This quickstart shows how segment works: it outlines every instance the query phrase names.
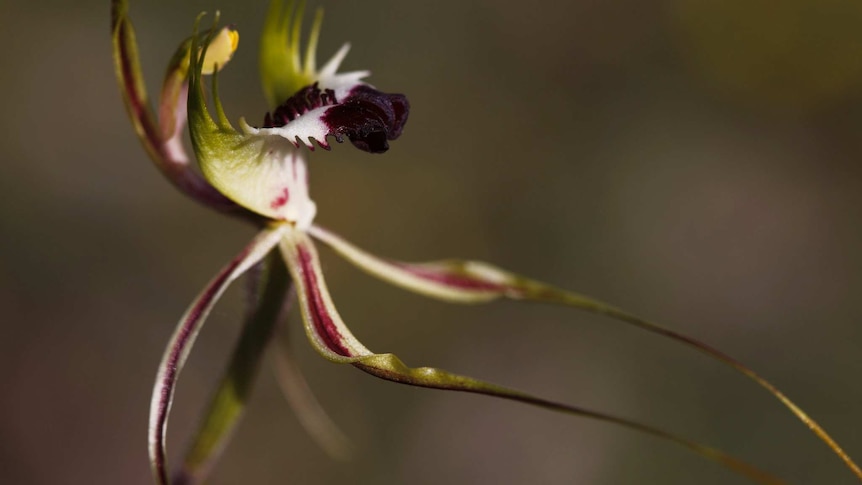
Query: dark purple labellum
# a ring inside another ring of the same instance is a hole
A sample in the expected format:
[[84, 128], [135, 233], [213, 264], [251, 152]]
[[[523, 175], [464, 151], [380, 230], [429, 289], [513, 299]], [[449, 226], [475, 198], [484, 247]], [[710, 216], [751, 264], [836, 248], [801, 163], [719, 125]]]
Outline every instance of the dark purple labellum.
[[383, 93], [365, 85], [359, 85], [351, 91], [347, 98], [327, 111], [323, 117], [323, 121], [340, 142], [339, 135], [346, 135], [354, 145], [361, 150], [372, 153], [381, 153], [388, 150], [388, 140], [393, 140], [399, 137], [407, 120], [409, 112], [409, 102], [404, 95]]
[[[388, 141], [399, 137], [407, 120], [409, 112], [409, 103], [404, 95], [383, 93], [363, 84], [354, 87], [340, 103], [331, 89], [321, 90], [316, 83], [302, 89], [283, 103], [271, 113], [267, 113], [262, 128], [275, 128], [284, 126], [313, 109], [330, 106], [321, 116], [321, 120], [328, 129], [328, 134], [334, 136], [338, 142], [342, 142], [345, 135], [358, 149], [372, 153], [382, 153], [389, 149]], [[320, 143], [325, 148], [329, 148], [325, 143]]]

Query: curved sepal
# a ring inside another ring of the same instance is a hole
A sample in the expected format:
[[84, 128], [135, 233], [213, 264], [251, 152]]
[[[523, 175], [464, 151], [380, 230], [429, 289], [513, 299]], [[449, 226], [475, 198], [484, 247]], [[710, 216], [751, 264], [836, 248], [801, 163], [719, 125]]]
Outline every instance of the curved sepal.
[[563, 413], [609, 422], [642, 432], [683, 445], [701, 456], [715, 461], [757, 483], [773, 485], [783, 484], [783, 481], [744, 462], [715, 449], [677, 436], [671, 433], [627, 419], [574, 406], [558, 403], [469, 377], [455, 374], [433, 367], [409, 368], [394, 354], [376, 354], [367, 349], [354, 337], [341, 318], [334, 306], [322, 274], [317, 253], [312, 241], [302, 232], [292, 230], [286, 233], [281, 245], [281, 250], [296, 286], [298, 299], [307, 334], [315, 349], [326, 358], [334, 362], [351, 364], [368, 373], [385, 380], [422, 387], [474, 393], [516, 401]]
[[188, 485], [205, 481], [207, 475], [225, 447], [236, 426], [242, 417], [265, 351], [273, 336], [275, 325], [284, 318], [289, 305], [291, 284], [284, 265], [277, 251], [270, 251], [269, 255], [256, 268], [259, 278], [249, 279], [250, 307], [240, 336], [233, 350], [230, 361], [223, 374], [196, 433], [187, 450], [182, 467], [174, 477], [173, 485]]
[[190, 86], [188, 102], [188, 115], [193, 147], [202, 172], [208, 181], [223, 194], [238, 204], [256, 213], [271, 219], [288, 221], [302, 228], [308, 227], [316, 214], [316, 205], [309, 199], [305, 161], [289, 142], [279, 137], [263, 136], [237, 132], [228, 121], [220, 101], [218, 91], [218, 75], [214, 72], [212, 95], [216, 118], [211, 116], [207, 106], [202, 78], [207, 50], [206, 46], [199, 54], [197, 36], [193, 36], [192, 56], [194, 68], [190, 70]]
[[[134, 29], [128, 14], [128, 2], [124, 0], [112, 0], [112, 38], [115, 73], [129, 118], [144, 148], [159, 170], [179, 189], [190, 197], [207, 206], [226, 213], [256, 220], [254, 216], [235, 204], [208, 184], [203, 178], [190, 167], [189, 160], [182, 147], [181, 137], [184, 119], [186, 79], [180, 76], [173, 79], [167, 97], [163, 96], [159, 112], [168, 113], [160, 126], [152, 112], [142, 74]], [[176, 116], [177, 109], [182, 109], [183, 114]]]
[[151, 401], [148, 437], [150, 463], [156, 482], [160, 485], [166, 485], [168, 481], [165, 458], [165, 437], [169, 413], [172, 402], [177, 380], [197, 336], [210, 311], [230, 283], [263, 258], [278, 242], [287, 229], [287, 225], [276, 225], [264, 230], [209, 283], [184, 314], [171, 337], [159, 365]]
[[148, 153], [160, 167], [163, 162], [163, 158], [160, 152], [162, 142], [157, 125], [152, 114], [140, 64], [135, 32], [131, 21], [128, 16], [128, 2], [124, 0], [112, 0], [112, 36], [113, 56], [116, 76], [125, 105], [136, 132]]
[[562, 289], [506, 271], [486, 263], [473, 261], [449, 260], [424, 263], [408, 263], [389, 260], [370, 254], [330, 231], [315, 225], [308, 232], [326, 244], [346, 259], [372, 275], [411, 291], [450, 302], [463, 303], [482, 303], [502, 297], [564, 305], [607, 316], [645, 330], [671, 339], [693, 348], [731, 367], [759, 385], [775, 398], [832, 450], [858, 478], [862, 479], [862, 470], [831, 436], [813, 419], [773, 384], [734, 358], [702, 342], [626, 312], [598, 300]]

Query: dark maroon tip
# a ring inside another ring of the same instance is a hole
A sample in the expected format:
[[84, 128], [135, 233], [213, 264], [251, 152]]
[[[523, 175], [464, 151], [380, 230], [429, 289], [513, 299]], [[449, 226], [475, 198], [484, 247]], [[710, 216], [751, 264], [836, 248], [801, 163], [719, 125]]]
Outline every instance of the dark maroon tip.
[[383, 93], [365, 85], [359, 85], [340, 103], [327, 111], [321, 120], [330, 128], [330, 133], [336, 136], [345, 135], [358, 149], [372, 153], [383, 153], [389, 149], [388, 141], [399, 137], [407, 120], [409, 112], [409, 102], [404, 95]]
[[[284, 126], [313, 109], [323, 107], [329, 107], [320, 119], [329, 129], [328, 135], [333, 135], [338, 142], [342, 142], [345, 136], [359, 149], [371, 153], [383, 153], [389, 149], [388, 141], [398, 138], [401, 134], [409, 113], [409, 102], [404, 95], [383, 93], [369, 86], [361, 84], [353, 88], [346, 97], [339, 102], [331, 89], [321, 90], [316, 83], [300, 90], [270, 113], [265, 114], [263, 128], [272, 128]], [[317, 141], [326, 149], [330, 148], [324, 141]]]

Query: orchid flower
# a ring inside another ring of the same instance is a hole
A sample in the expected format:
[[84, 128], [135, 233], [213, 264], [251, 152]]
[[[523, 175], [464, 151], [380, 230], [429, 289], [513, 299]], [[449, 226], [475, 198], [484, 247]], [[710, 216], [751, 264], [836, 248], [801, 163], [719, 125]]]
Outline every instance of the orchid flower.
[[[212, 28], [199, 33], [200, 16], [195, 23], [193, 35], [182, 43], [168, 66], [156, 118], [150, 107], [139, 64], [136, 41], [125, 0], [112, 0], [112, 32], [116, 74], [133, 126], [157, 167], [178, 189], [204, 205], [250, 222], [259, 228], [257, 236], [212, 279], [190, 305], [170, 339], [156, 373], [149, 424], [149, 455], [156, 483], [170, 483], [164, 444], [168, 419], [178, 377], [209, 312], [232, 282], [250, 272], [250, 310], [231, 360], [174, 483], [192, 483], [203, 479], [241, 416], [263, 351], [276, 333], [275, 328], [290, 300], [298, 301], [305, 332], [315, 351], [332, 362], [347, 364], [385, 380], [422, 387], [476, 393], [508, 399], [556, 411], [611, 422], [678, 443], [759, 483], [785, 483], [777, 478], [720, 451], [628, 419], [552, 401], [432, 367], [410, 368], [393, 354], [372, 352], [355, 337], [335, 308], [323, 274], [315, 242], [319, 242], [373, 276], [410, 291], [451, 303], [483, 303], [502, 298], [561, 304], [604, 315], [688, 345], [737, 370], [773, 395], [835, 452], [861, 481], [862, 472], [826, 431], [770, 383], [739, 362], [705, 344], [601, 302], [479, 262], [452, 260], [424, 263], [406, 263], [375, 256], [316, 223], [317, 208], [309, 193], [307, 155], [317, 147], [331, 150], [330, 140], [349, 141], [360, 150], [382, 154], [402, 134], [410, 108], [405, 95], [384, 93], [364, 82], [368, 71], [339, 72], [339, 68], [349, 49], [347, 44], [318, 69], [315, 52], [323, 18], [318, 10], [303, 54], [300, 49], [303, 5], [272, 0], [260, 43], [260, 68], [264, 91], [272, 108], [259, 125], [241, 118], [236, 129], [230, 122], [218, 98], [217, 75], [237, 50], [239, 35], [232, 27], [217, 28], [218, 14]], [[285, 347], [280, 346], [275, 362], [287, 396], [310, 434], [334, 455], [347, 453], [344, 438], [315, 402]], [[187, 123], [198, 171], [193, 167], [182, 143]], [[212, 75], [212, 107], [205, 96], [204, 75]]]

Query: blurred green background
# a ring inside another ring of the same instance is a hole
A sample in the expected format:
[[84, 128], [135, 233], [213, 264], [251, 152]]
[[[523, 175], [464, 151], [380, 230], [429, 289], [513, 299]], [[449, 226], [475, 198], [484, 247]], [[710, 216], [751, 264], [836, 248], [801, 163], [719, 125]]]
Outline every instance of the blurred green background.
[[[320, 55], [327, 58], [345, 40], [354, 43], [344, 67], [371, 70], [378, 89], [407, 93], [413, 107], [405, 133], [385, 156], [370, 156], [345, 145], [311, 155], [312, 193], [320, 208], [318, 220], [374, 252], [411, 261], [460, 256], [486, 260], [605, 300], [722, 348], [775, 382], [833, 433], [851, 455], [862, 460], [862, 353], [862, 225], [862, 4], [856, 0], [623, 0], [424, 2], [327, 2]], [[151, 166], [128, 123], [112, 73], [108, 1], [0, 2], [6, 42], [0, 53], [0, 90], [4, 95], [0, 133], [0, 483], [149, 484], [145, 442], [149, 394], [164, 344], [185, 307], [209, 278], [251, 238], [251, 228], [210, 212], [178, 194]], [[474, 307], [447, 306], [378, 283], [324, 251], [324, 266], [333, 295], [355, 334], [374, 350], [396, 352], [412, 365], [435, 365], [560, 400], [641, 420], [725, 449], [799, 484], [856, 483], [835, 457], [772, 398], [744, 378], [695, 352], [601, 317], [564, 309], [506, 302]], [[214, 473], [213, 484], [351, 483], [724, 484], [748, 482], [670, 443], [607, 425], [486, 398], [396, 386], [314, 356], [294, 320], [297, 354], [322, 402], [362, 450], [352, 462], [333, 462], [303, 433], [265, 367], [246, 418]], [[256, 71], [256, 45], [266, 1], [133, 1], [132, 12], [151, 93], [157, 87], [167, 60], [200, 11], [217, 9], [241, 31], [240, 50], [220, 80], [228, 116], [260, 120], [266, 109]], [[237, 335], [243, 300], [238, 284], [214, 311], [182, 375], [169, 433], [169, 454], [175, 463]]]

